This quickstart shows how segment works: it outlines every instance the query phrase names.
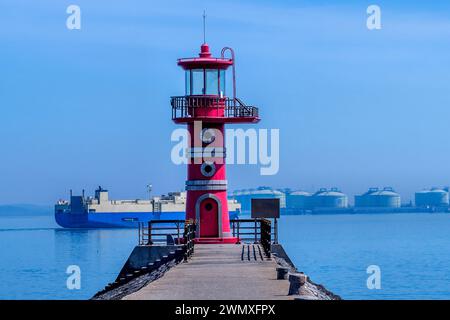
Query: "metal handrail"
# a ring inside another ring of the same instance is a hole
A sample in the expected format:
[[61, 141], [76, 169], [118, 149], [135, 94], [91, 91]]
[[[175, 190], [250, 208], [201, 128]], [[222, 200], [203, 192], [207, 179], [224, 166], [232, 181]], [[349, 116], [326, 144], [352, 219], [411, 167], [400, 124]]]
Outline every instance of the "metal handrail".
[[260, 242], [266, 254], [269, 259], [271, 256], [271, 248], [272, 240], [271, 236], [272, 234], [271, 221], [267, 219], [261, 219], [261, 225], [260, 223], [261, 233]]
[[[270, 258], [271, 254], [272, 234], [274, 234], [276, 240], [277, 238], [277, 229], [272, 227], [271, 221], [267, 219], [257, 218], [259, 219], [234, 219], [230, 220], [232, 233], [234, 237], [236, 237], [241, 241], [248, 241], [261, 244], [267, 256]], [[250, 230], [252, 232], [246, 232]]]
[[192, 117], [196, 117], [196, 111], [199, 108], [214, 108], [218, 110], [223, 109], [224, 111], [224, 117], [229, 118], [240, 118], [244, 117], [255, 118], [259, 117], [259, 109], [254, 106], [246, 106], [239, 98], [235, 98], [212, 96], [175, 96], [171, 97], [172, 115], [172, 119]]
[[230, 47], [224, 47], [221, 51], [221, 59], [225, 59], [225, 53], [226, 51], [230, 51], [231, 55], [231, 61], [233, 62], [232, 67], [232, 73], [233, 91], [233, 98], [236, 98], [236, 70], [235, 55], [234, 50]]
[[194, 242], [196, 230], [196, 225], [193, 221], [189, 221], [185, 223], [183, 238], [184, 252], [184, 261], [187, 262], [188, 258], [190, 258], [194, 252]]
[[[157, 243], [165, 243], [168, 235], [176, 237], [175, 243], [179, 245], [182, 244], [185, 250], [185, 261], [193, 254], [196, 225], [194, 221], [176, 220], [152, 220], [147, 223], [140, 222], [138, 231], [139, 245], [153, 245]], [[261, 218], [256, 219], [234, 219], [230, 221], [233, 237], [237, 237], [239, 241], [250, 241], [261, 244], [267, 256], [270, 257], [271, 253], [271, 246], [273, 242], [272, 237], [274, 234], [275, 244], [277, 240], [277, 227], [273, 228], [270, 220]], [[181, 234], [183, 227], [184, 229], [183, 234]]]
[[180, 241], [182, 234], [183, 229], [183, 225], [185, 225], [185, 220], [151, 220], [146, 223], [144, 222], [139, 222], [138, 227], [138, 241], [139, 245], [152, 245], [156, 243], [165, 243], [168, 235], [172, 236], [178, 240], [175, 241]]

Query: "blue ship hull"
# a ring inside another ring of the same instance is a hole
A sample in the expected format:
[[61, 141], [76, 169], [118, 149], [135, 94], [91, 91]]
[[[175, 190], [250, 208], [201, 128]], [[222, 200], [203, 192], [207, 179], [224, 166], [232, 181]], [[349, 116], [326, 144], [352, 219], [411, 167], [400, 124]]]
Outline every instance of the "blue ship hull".
[[[100, 213], [95, 212], [81, 213], [55, 212], [55, 220], [61, 227], [68, 228], [137, 228], [139, 222], [147, 222], [151, 220], [185, 220], [185, 212], [164, 212], [160, 213], [146, 212], [140, 212]], [[237, 219], [239, 215], [239, 211], [229, 211], [230, 219]]]

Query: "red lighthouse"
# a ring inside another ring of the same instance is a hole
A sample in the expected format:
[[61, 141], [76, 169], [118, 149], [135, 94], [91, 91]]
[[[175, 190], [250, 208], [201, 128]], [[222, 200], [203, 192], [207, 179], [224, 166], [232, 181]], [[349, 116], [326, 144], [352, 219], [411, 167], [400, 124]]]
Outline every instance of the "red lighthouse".
[[[213, 57], [208, 46], [205, 42], [201, 47], [200, 57], [179, 59], [177, 64], [185, 70], [185, 96], [171, 97], [172, 118], [175, 123], [182, 124], [187, 124], [189, 134], [188, 157], [188, 171], [186, 185], [187, 194], [186, 219], [195, 221], [197, 225], [197, 232], [196, 237], [198, 242], [219, 243], [233, 243], [237, 241], [231, 235], [227, 198], [227, 186], [225, 161], [226, 155], [224, 133], [225, 123], [255, 123], [259, 121], [258, 108], [246, 105], [236, 97], [235, 78], [235, 64], [234, 53], [231, 48], [223, 48], [220, 59]], [[227, 69], [232, 67], [233, 98], [227, 97], [225, 90], [226, 77]], [[230, 51], [232, 58], [225, 58], [226, 51]]]

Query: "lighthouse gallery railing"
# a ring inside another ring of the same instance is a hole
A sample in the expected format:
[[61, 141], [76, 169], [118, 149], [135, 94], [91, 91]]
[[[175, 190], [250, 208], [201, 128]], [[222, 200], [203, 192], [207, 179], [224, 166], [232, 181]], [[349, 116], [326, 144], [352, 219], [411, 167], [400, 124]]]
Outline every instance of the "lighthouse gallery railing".
[[258, 108], [254, 106], [246, 106], [240, 99], [214, 97], [202, 96], [176, 96], [171, 98], [172, 114], [172, 119], [186, 118], [195, 117], [197, 108], [213, 108], [217, 109], [224, 108], [224, 118], [257, 118], [259, 114]]

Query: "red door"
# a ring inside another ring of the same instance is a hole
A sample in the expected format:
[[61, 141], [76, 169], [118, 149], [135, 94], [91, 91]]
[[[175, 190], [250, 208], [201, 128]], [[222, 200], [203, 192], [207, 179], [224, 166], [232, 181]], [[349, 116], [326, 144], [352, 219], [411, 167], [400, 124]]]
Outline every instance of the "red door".
[[200, 208], [200, 238], [211, 237], [219, 237], [218, 224], [218, 206], [217, 202], [213, 199], [206, 199], [202, 201]]

